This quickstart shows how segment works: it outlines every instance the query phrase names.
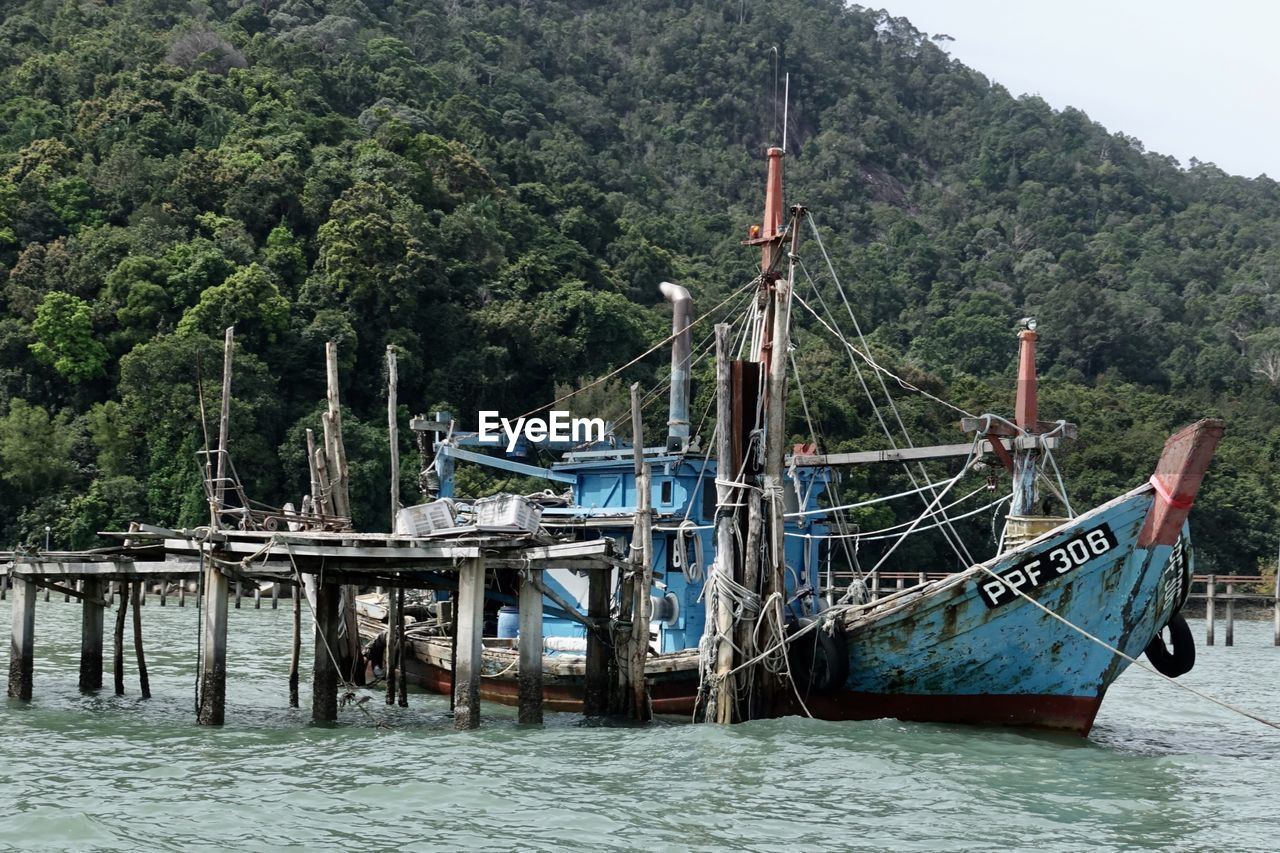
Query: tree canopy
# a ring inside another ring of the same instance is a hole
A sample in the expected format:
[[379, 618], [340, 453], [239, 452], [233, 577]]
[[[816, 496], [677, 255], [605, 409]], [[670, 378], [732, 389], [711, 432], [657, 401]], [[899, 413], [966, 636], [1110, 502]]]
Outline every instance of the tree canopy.
[[[90, 545], [93, 531], [130, 516], [186, 524], [204, 517], [194, 453], [204, 445], [198, 402], [215, 400], [222, 328], [234, 322], [240, 338], [232, 432], [237, 465], [255, 499], [278, 505], [306, 491], [299, 441], [324, 393], [323, 342], [338, 341], [352, 442], [374, 451], [385, 347], [400, 350], [400, 397], [413, 410], [529, 409], [624, 364], [666, 336], [667, 314], [655, 287], [663, 278], [683, 282], [705, 312], [751, 277], [754, 259], [739, 243], [759, 216], [764, 148], [781, 141], [786, 115], [788, 199], [808, 206], [876, 356], [917, 385], [972, 409], [1011, 409], [1017, 319], [1041, 319], [1042, 414], [1079, 422], [1083, 439], [1062, 461], [1078, 504], [1101, 500], [1146, 478], [1168, 431], [1204, 413], [1226, 416], [1230, 432], [1192, 519], [1204, 566], [1247, 573], [1274, 551], [1280, 380], [1280, 186], [1267, 177], [1232, 177], [1210, 163], [1180, 164], [1070, 108], [1057, 111], [1035, 96], [1014, 97], [900, 18], [831, 0], [781, 0], [770, 4], [546, 1], [425, 4], [394, 0], [217, 0], [196, 4], [15, 0], [0, 25], [0, 524], [0, 546], [31, 540], [48, 523], [72, 546]], [[831, 449], [876, 446], [872, 419], [843, 350], [797, 314], [810, 416]], [[383, 526], [385, 463], [371, 455], [357, 466], [352, 491], [358, 525]], [[927, 438], [954, 441], [954, 414], [902, 395], [903, 416]], [[897, 474], [864, 471], [845, 480], [848, 493], [893, 488]], [[623, 381], [659, 382], [665, 356], [660, 352], [627, 369]], [[787, 110], [774, 84], [776, 62], [792, 76]], [[812, 266], [818, 289], [834, 299], [832, 276]], [[710, 399], [707, 365], [699, 367], [699, 405]]]

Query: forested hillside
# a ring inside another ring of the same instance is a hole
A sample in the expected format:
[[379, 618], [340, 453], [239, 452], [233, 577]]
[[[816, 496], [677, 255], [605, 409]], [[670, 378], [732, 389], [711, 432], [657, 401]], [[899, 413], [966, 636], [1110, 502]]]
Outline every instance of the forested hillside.
[[[46, 524], [61, 548], [93, 545], [93, 532], [137, 519], [188, 525], [205, 519], [194, 453], [203, 446], [196, 379], [215, 410], [223, 327], [235, 323], [238, 338], [232, 435], [238, 469], [253, 497], [278, 505], [306, 491], [302, 430], [319, 427], [325, 340], [339, 341], [357, 524], [385, 528], [384, 349], [398, 346], [403, 414], [448, 407], [467, 420], [481, 406], [519, 413], [626, 362], [665, 336], [669, 314], [655, 288], [664, 277], [686, 284], [705, 310], [751, 277], [755, 258], [738, 244], [759, 214], [764, 148], [782, 137], [775, 67], [790, 73], [788, 199], [809, 206], [879, 357], [918, 384], [973, 410], [1011, 410], [1016, 320], [1033, 314], [1041, 320], [1042, 416], [1078, 421], [1082, 438], [1064, 458], [1076, 502], [1084, 506], [1142, 482], [1168, 430], [1207, 413], [1226, 416], [1230, 429], [1193, 516], [1202, 569], [1250, 573], [1275, 550], [1280, 368], [1280, 185], [1227, 175], [1209, 163], [1182, 166], [1072, 109], [1056, 112], [1038, 98], [1018, 98], [957, 61], [904, 20], [824, 0], [768, 2], [396, 2], [392, 0], [231, 0], [177, 4], [157, 0], [0, 2], [0, 547], [41, 542]], [[803, 328], [799, 357], [811, 412], [831, 449], [880, 446], [841, 351]], [[904, 413], [927, 438], [959, 441], [951, 413], [908, 399]], [[877, 491], [893, 473], [868, 471], [849, 478], [847, 492]], [[661, 351], [623, 374], [653, 384], [666, 356]]]

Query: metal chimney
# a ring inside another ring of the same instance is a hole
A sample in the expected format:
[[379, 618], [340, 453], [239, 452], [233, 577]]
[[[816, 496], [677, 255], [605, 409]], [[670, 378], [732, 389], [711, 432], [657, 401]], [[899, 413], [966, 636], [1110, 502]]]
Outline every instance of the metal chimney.
[[693, 321], [692, 300], [686, 287], [663, 281], [659, 286], [660, 292], [673, 305], [672, 326], [673, 338], [670, 387], [668, 451], [681, 452], [687, 449], [690, 435], [689, 410], [690, 381], [691, 332], [689, 327]]

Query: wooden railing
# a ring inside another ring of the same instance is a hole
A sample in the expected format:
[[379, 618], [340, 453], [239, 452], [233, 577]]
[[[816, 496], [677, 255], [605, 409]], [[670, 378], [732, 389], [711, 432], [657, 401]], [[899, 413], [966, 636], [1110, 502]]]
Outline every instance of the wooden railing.
[[1280, 647], [1280, 577], [1274, 580], [1253, 576], [1227, 575], [1195, 575], [1188, 599], [1205, 601], [1206, 645], [1215, 645], [1215, 632], [1218, 601], [1225, 604], [1225, 645], [1232, 646], [1234, 642], [1235, 602], [1240, 601], [1265, 603], [1271, 601], [1273, 612], [1273, 644]]

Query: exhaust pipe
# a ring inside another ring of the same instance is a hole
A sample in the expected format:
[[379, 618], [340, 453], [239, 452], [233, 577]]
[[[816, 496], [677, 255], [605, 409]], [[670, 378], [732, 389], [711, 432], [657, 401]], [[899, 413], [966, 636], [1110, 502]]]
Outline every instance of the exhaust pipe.
[[688, 290], [682, 286], [663, 281], [659, 286], [660, 292], [673, 305], [672, 326], [673, 335], [667, 451], [682, 452], [687, 449], [690, 437], [689, 408], [690, 382], [691, 334], [689, 327], [693, 320], [692, 301]]

